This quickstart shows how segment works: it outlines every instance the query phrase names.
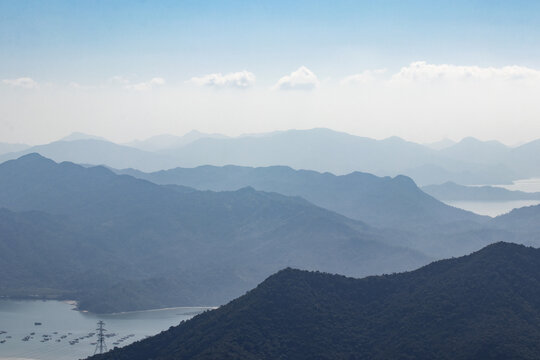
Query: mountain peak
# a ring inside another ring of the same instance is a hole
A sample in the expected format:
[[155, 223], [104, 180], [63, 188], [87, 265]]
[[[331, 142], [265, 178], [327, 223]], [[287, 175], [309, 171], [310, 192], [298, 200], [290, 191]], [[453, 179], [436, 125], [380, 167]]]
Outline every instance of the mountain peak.
[[405, 175], [401, 175], [401, 174], [394, 177], [393, 180], [401, 184], [405, 185], [409, 187], [417, 188], [417, 186], [413, 179], [410, 177]]
[[183, 136], [200, 135], [207, 135], [197, 130], [194, 129], [184, 134]]
[[49, 159], [36, 152], [33, 152], [19, 157], [19, 158], [7, 161], [6, 163], [17, 164], [56, 164], [53, 160]]
[[481, 145], [489, 145], [501, 147], [507, 147], [504, 144], [496, 140], [481, 140], [474, 137], [465, 137], [459, 142], [455, 145], [466, 145], [470, 146]]
[[531, 247], [520, 244], [501, 241], [489, 245], [474, 253], [470, 255], [473, 256], [501, 257], [509, 259], [513, 258], [516, 254], [525, 254], [529, 253], [531, 254], [539, 251], [535, 248]]
[[87, 140], [93, 140], [108, 141], [108, 140], [102, 137], [83, 133], [81, 132], [74, 132], [69, 135], [60, 139], [60, 141], [66, 141]]
[[383, 139], [383, 141], [393, 143], [406, 143], [407, 141], [402, 138], [398, 136], [393, 136]]
[[434, 142], [423, 144], [426, 146], [432, 149], [437, 150], [441, 150], [452, 146], [456, 144], [456, 142], [448, 138], [443, 138], [443, 139]]
[[481, 143], [484, 142], [474, 137], [470, 136], [463, 138], [459, 143]]
[[34, 152], [22, 156], [15, 160], [24, 161], [45, 160], [48, 160], [53, 161], [44, 157], [36, 152]]

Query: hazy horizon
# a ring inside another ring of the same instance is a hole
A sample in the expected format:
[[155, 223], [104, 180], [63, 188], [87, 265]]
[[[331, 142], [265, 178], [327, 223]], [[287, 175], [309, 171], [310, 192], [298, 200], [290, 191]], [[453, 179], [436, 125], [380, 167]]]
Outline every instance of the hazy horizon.
[[540, 135], [540, 103], [536, 99], [540, 89], [540, 34], [536, 25], [540, 20], [540, 4], [529, 1], [503, 3], [458, 1], [443, 5], [421, 0], [404, 4], [395, 0], [379, 6], [363, 2], [291, 2], [254, 3], [238, 1], [199, 4], [164, 1], [157, 7], [144, 2], [96, 2], [81, 4], [59, 1], [47, 4], [28, 1], [5, 1], [0, 4], [0, 46], [3, 50], [0, 66], [0, 142], [36, 144], [46, 143], [76, 131], [98, 135], [120, 143], [165, 133], [180, 135], [194, 129], [207, 133], [220, 133], [231, 136], [280, 130], [324, 127], [357, 135], [379, 139], [395, 136], [421, 143], [472, 136], [484, 140], [497, 140], [510, 145], [531, 141]]
[[192, 129], [182, 133], [157, 133], [135, 138], [128, 138], [120, 141], [109, 138], [101, 134], [95, 133], [90, 133], [79, 131], [74, 131], [40, 142], [34, 142], [34, 143], [23, 141], [16, 142], [0, 141], [0, 143], [11, 144], [18, 144], [31, 146], [44, 145], [48, 144], [52, 142], [65, 140], [72, 141], [72, 139], [66, 139], [72, 136], [79, 136], [112, 142], [121, 145], [132, 146], [133, 143], [143, 141], [162, 136], [170, 136], [180, 138], [193, 133], [199, 133], [203, 135], [214, 135], [221, 136], [232, 139], [244, 137], [251, 137], [266, 136], [291, 131], [306, 131], [319, 129], [323, 129], [350, 135], [372, 139], [380, 141], [397, 137], [405, 141], [427, 146], [441, 142], [445, 142], [458, 143], [466, 139], [471, 138], [484, 142], [495, 141], [500, 143], [510, 148], [519, 146], [538, 139], [536, 137], [526, 141], [521, 141], [512, 143], [508, 143], [492, 138], [479, 138], [474, 136], [466, 135], [460, 138], [455, 138], [445, 137], [427, 141], [417, 141], [409, 139], [396, 135], [392, 135], [380, 137], [372, 137], [334, 129], [327, 127], [309, 127], [307, 128], [296, 128], [278, 129], [266, 132], [257, 132], [243, 133], [228, 135], [224, 133], [212, 132], [204, 132], [197, 129]]

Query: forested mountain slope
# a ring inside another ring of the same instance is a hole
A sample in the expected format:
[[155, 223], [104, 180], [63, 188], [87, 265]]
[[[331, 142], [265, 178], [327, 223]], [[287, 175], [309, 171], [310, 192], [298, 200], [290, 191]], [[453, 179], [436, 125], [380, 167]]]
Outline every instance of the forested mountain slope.
[[537, 359], [540, 355], [540, 250], [514, 244], [496, 243], [468, 256], [435, 262], [418, 270], [406, 273], [357, 279], [327, 274], [286, 269], [272, 276], [247, 294], [216, 310], [209, 311], [153, 337], [91, 358], [96, 360], [241, 359], [517, 359]]

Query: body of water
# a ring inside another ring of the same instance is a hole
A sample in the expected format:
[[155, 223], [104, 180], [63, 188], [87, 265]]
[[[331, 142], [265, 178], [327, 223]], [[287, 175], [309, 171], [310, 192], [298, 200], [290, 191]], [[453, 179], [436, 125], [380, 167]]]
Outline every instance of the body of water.
[[89, 335], [96, 332], [98, 320], [104, 320], [107, 331], [106, 345], [110, 349], [116, 346], [121, 347], [146, 337], [154, 335], [192, 317], [208, 308], [196, 307], [167, 309], [104, 315], [84, 313], [73, 310], [73, 305], [64, 302], [54, 301], [22, 301], [0, 300], [0, 360], [11, 359], [35, 359], [44, 360], [83, 359], [93, 354], [96, 346], [91, 344], [97, 341], [96, 335]]
[[[482, 215], [487, 215], [493, 217], [507, 213], [516, 208], [536, 205], [540, 204], [540, 200], [516, 200], [512, 201], [484, 201], [445, 201], [446, 204]], [[540, 192], [540, 178], [532, 178], [528, 179], [516, 180], [512, 184], [502, 185], [489, 185], [489, 186], [505, 188], [505, 189], [513, 191], [534, 192]], [[483, 185], [475, 185], [478, 186], [485, 186]]]
[[529, 179], [515, 180], [512, 184], [508, 185], [495, 185], [493, 186], [501, 187], [506, 189], [515, 191], [534, 192], [540, 192], [540, 178], [531, 178]]
[[517, 200], [515, 201], [490, 202], [470, 201], [446, 201], [445, 203], [452, 206], [473, 212], [482, 215], [492, 216], [493, 217], [507, 213], [516, 208], [528, 206], [536, 205], [540, 204], [540, 201], [536, 200]]

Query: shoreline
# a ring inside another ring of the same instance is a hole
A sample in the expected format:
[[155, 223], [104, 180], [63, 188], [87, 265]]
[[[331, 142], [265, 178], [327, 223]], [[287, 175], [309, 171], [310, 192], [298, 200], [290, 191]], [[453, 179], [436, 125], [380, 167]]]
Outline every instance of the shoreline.
[[180, 306], [176, 307], [159, 308], [155, 309], [139, 310], [129, 311], [119, 312], [104, 314], [96, 314], [99, 315], [113, 315], [128, 314], [132, 313], [151, 312], [164, 311], [168, 310], [183, 309], [205, 309], [214, 310], [218, 308], [218, 306]]
[[[194, 309], [215, 310], [220, 306], [183, 306], [160, 308], [140, 310], [124, 311], [120, 312], [106, 313], [97, 313], [91, 312], [87, 310], [82, 310], [78, 308], [78, 300], [66, 300], [45, 298], [33, 297], [9, 297], [1, 296], [0, 301], [52, 301], [61, 302], [66, 304], [72, 306], [72, 310], [79, 312], [84, 313], [95, 315], [107, 315], [105, 316], [128, 314], [134, 313], [149, 312], [154, 312], [171, 310], [182, 309]], [[14, 358], [9, 360], [26, 360], [21, 358]], [[0, 360], [8, 360], [3, 358], [0, 358]]]

